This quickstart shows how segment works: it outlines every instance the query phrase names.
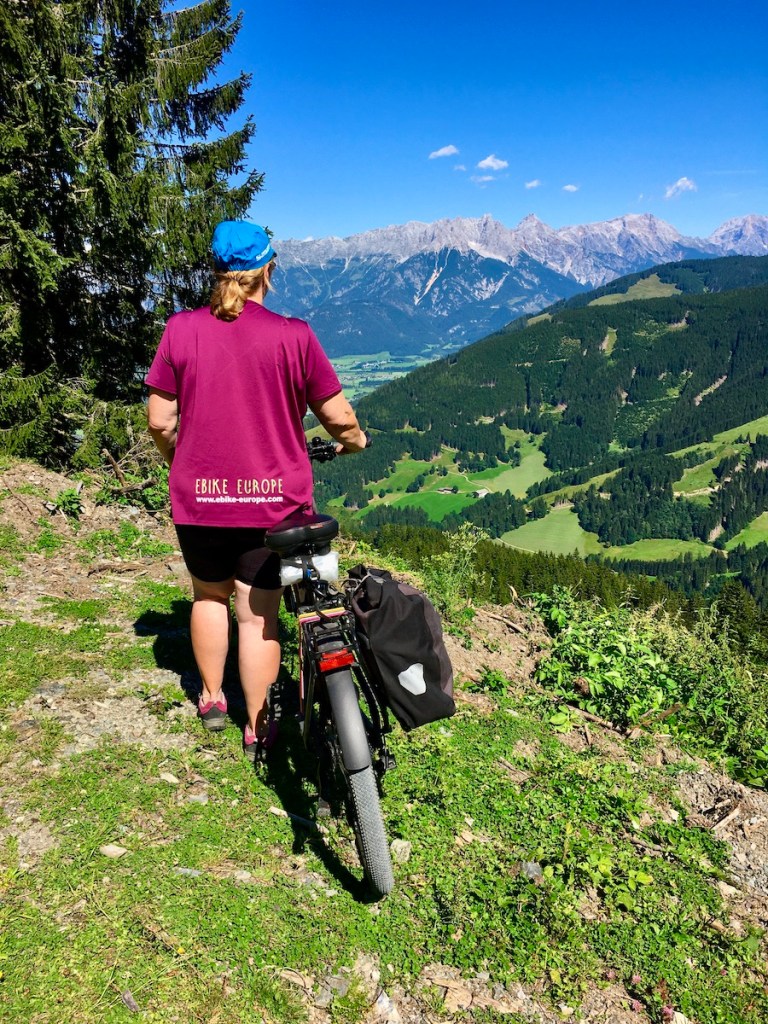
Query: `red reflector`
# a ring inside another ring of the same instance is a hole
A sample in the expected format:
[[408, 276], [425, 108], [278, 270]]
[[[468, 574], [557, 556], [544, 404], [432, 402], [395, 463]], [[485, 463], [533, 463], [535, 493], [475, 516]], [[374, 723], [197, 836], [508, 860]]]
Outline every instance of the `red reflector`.
[[319, 660], [319, 669], [324, 672], [331, 671], [354, 664], [356, 659], [353, 654], [346, 649], [342, 649], [337, 651], [326, 652], [320, 655]]

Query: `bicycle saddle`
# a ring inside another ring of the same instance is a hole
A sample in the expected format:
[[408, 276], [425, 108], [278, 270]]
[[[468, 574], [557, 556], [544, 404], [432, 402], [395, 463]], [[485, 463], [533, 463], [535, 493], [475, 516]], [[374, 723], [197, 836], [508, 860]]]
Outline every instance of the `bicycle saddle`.
[[283, 555], [287, 554], [303, 546], [310, 546], [314, 548], [325, 547], [338, 535], [339, 527], [338, 521], [328, 515], [314, 514], [310, 515], [294, 514], [267, 530], [265, 536], [265, 545], [271, 550]]

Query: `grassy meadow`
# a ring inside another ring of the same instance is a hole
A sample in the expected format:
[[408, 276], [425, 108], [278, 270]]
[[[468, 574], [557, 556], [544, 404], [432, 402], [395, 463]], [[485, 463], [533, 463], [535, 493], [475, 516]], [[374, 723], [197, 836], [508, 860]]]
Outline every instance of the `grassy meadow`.
[[740, 545], [744, 545], [749, 548], [762, 543], [768, 543], [768, 512], [763, 512], [738, 534], [725, 544], [726, 550], [731, 550]]
[[606, 547], [601, 550], [602, 556], [607, 559], [620, 558], [642, 561], [666, 561], [689, 555], [695, 558], [707, 556], [716, 549], [698, 539], [688, 540], [683, 540], [668, 538], [648, 538], [627, 545]]
[[629, 287], [627, 292], [604, 295], [589, 302], [589, 306], [612, 305], [629, 301], [665, 297], [681, 293], [676, 285], [662, 282], [657, 274], [652, 274]]
[[760, 434], [768, 434], [768, 416], [763, 416], [743, 424], [715, 434], [710, 442], [701, 442], [688, 448], [670, 453], [674, 457], [695, 451], [702, 455], [708, 455], [717, 462], [727, 455], [743, 450], [743, 445], [739, 444], [739, 439], [753, 440]]
[[583, 530], [573, 509], [568, 507], [562, 507], [551, 510], [544, 518], [531, 521], [515, 530], [503, 534], [501, 540], [510, 546], [529, 551], [544, 551], [556, 554], [577, 554], [583, 556], [602, 553], [603, 549], [596, 535]]
[[736, 453], [736, 449], [732, 447], [725, 447], [715, 456], [695, 466], [687, 468], [683, 471], [683, 477], [673, 483], [673, 490], [675, 494], [689, 495], [695, 492], [707, 490], [714, 488], [717, 482], [714, 472], [715, 467], [728, 455]]
[[746, 438], [753, 440], [760, 434], [768, 434], [768, 414], [746, 423], [738, 427], [731, 428], [727, 430], [714, 435], [713, 443], [733, 443], [739, 438]]
[[[410, 507], [422, 508], [433, 522], [438, 523], [452, 512], [460, 511], [474, 502], [476, 491], [504, 492], [508, 490], [516, 497], [524, 497], [529, 486], [551, 475], [544, 465], [544, 455], [540, 450], [537, 439], [531, 440], [525, 431], [502, 428], [507, 440], [508, 447], [516, 442], [520, 443], [521, 465], [512, 467], [501, 464], [495, 468], [475, 473], [460, 473], [453, 462], [453, 451], [443, 451], [439, 458], [431, 462], [415, 460], [408, 455], [399, 461], [393, 473], [384, 480], [369, 485], [374, 496], [367, 508], [357, 514], [361, 518], [380, 504], [387, 504], [397, 508]], [[422, 473], [426, 478], [420, 490], [412, 495], [403, 492]], [[430, 472], [439, 466], [448, 470], [446, 477]], [[379, 498], [380, 489], [386, 489], [386, 493]], [[449, 493], [456, 486], [457, 494]]]

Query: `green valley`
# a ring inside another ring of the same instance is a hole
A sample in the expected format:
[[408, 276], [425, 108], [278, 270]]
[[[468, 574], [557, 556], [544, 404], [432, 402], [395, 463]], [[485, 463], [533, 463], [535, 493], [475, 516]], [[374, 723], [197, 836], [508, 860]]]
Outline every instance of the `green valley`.
[[379, 353], [342, 355], [334, 358], [334, 366], [347, 396], [353, 401], [391, 381], [399, 378], [436, 357], [434, 353], [426, 352], [419, 356], [401, 356], [384, 351]]

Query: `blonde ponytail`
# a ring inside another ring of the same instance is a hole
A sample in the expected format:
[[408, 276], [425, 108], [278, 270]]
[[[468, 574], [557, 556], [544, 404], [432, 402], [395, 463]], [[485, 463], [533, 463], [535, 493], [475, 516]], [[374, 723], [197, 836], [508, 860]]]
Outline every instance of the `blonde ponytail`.
[[231, 322], [238, 318], [244, 308], [246, 301], [258, 292], [262, 287], [264, 295], [270, 290], [270, 275], [275, 262], [270, 260], [270, 263], [258, 269], [242, 271], [215, 271], [216, 282], [211, 295], [210, 308], [213, 315], [220, 320]]

